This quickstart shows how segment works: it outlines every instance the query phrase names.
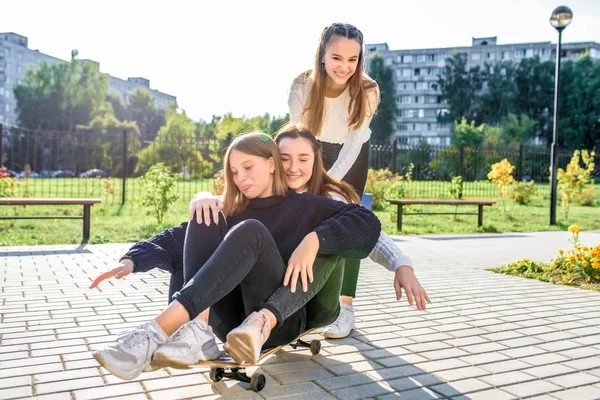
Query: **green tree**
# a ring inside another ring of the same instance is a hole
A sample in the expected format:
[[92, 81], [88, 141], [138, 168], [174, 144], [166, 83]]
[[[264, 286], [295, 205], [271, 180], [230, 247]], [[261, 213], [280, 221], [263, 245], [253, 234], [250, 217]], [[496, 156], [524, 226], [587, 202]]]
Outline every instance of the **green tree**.
[[452, 57], [446, 60], [446, 64], [439, 78], [442, 99], [448, 103], [449, 107], [449, 113], [448, 117], [450, 121], [459, 121], [464, 117], [470, 120], [477, 120], [477, 113], [475, 101], [476, 96], [482, 87], [482, 78], [479, 66], [473, 67], [467, 70], [467, 53], [454, 53]]
[[[131, 174], [136, 159], [135, 155], [139, 150], [141, 146], [140, 141], [140, 133], [138, 127], [135, 123], [128, 121], [119, 121], [113, 114], [107, 114], [95, 117], [88, 125], [76, 127], [80, 136], [85, 134], [86, 140], [82, 143], [85, 148], [77, 149], [72, 154], [85, 153], [85, 157], [79, 158], [79, 162], [76, 167], [78, 171], [81, 171], [102, 166], [111, 176], [122, 176], [123, 160], [123, 131], [127, 130], [128, 145], [127, 146], [128, 153], [126, 157], [128, 175]], [[80, 146], [82, 141], [65, 141], [64, 146]]]
[[161, 127], [154, 143], [138, 153], [138, 162], [136, 168], [136, 175], [144, 174], [152, 165], [161, 162], [165, 163], [173, 173], [181, 173], [184, 177], [188, 176], [194, 178], [207, 177], [212, 174], [213, 165], [203, 158], [196, 136], [196, 124], [183, 112], [178, 111], [177, 105], [173, 104], [168, 107], [166, 118], [166, 125]]
[[499, 125], [502, 118], [514, 110], [515, 106], [515, 100], [518, 94], [518, 89], [515, 80], [516, 69], [512, 63], [508, 62], [499, 62], [492, 64], [486, 64], [481, 76], [483, 81], [485, 82], [482, 94], [478, 96], [479, 119], [487, 124], [492, 125]]
[[396, 117], [395, 87], [393, 77], [393, 72], [390, 68], [385, 66], [383, 58], [379, 55], [375, 55], [370, 62], [369, 74], [378, 84], [380, 92], [380, 101], [377, 112], [371, 122], [370, 127], [372, 131], [372, 136], [375, 143], [386, 143], [394, 131], [394, 124]]
[[550, 61], [540, 62], [538, 55], [531, 58], [525, 58], [521, 60], [517, 67], [515, 77], [515, 82], [519, 93], [515, 99], [514, 112], [517, 115], [526, 115], [538, 122], [535, 131], [535, 136], [539, 136], [544, 138], [550, 142], [552, 135], [552, 126], [551, 119], [553, 110], [554, 84], [555, 63]]
[[591, 148], [600, 137], [600, 61], [591, 59], [588, 54], [575, 62], [565, 62], [561, 71], [561, 87], [559, 137], [559, 143], [563, 146], [569, 148]]
[[131, 96], [130, 101], [126, 108], [127, 119], [136, 123], [142, 133], [152, 134], [153, 135], [157, 133], [161, 127], [165, 125], [165, 113], [157, 109], [154, 102], [154, 98], [146, 91], [138, 88], [133, 96]]
[[51, 130], [73, 132], [77, 125], [87, 125], [95, 116], [106, 113], [108, 109], [105, 99], [108, 82], [107, 75], [99, 73], [97, 64], [87, 61], [83, 63], [74, 58], [70, 62], [49, 64], [43, 62], [37, 72], [30, 68], [21, 84], [17, 84], [14, 89], [20, 124], [25, 127], [33, 129]]
[[526, 144], [535, 137], [537, 122], [526, 115], [518, 116], [512, 113], [502, 118], [501, 130], [502, 129], [501, 145], [513, 145], [513, 146]]

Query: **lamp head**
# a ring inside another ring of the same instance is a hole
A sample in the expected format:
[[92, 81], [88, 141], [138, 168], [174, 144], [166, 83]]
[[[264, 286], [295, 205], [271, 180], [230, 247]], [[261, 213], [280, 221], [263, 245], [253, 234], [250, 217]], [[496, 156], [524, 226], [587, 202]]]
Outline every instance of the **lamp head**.
[[573, 17], [573, 13], [571, 9], [565, 6], [559, 6], [553, 11], [549, 20], [550, 24], [557, 30], [561, 31], [567, 27], [571, 22]]

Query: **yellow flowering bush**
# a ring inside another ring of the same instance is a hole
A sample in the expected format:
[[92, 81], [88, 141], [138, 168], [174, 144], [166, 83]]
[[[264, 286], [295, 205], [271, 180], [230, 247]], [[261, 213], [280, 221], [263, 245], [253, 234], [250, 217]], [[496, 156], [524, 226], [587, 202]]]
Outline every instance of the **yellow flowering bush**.
[[559, 249], [557, 258], [551, 260], [549, 264], [541, 263], [525, 259], [519, 260], [510, 264], [503, 268], [493, 269], [494, 272], [531, 278], [554, 283], [558, 283], [599, 289], [600, 277], [600, 243], [594, 247], [583, 246], [579, 244], [579, 239], [580, 229], [575, 225], [571, 225], [567, 230], [573, 235], [569, 240], [573, 245], [573, 249], [567, 250]]
[[492, 165], [491, 170], [487, 175], [488, 179], [494, 183], [498, 185], [500, 193], [500, 197], [502, 201], [503, 211], [506, 212], [505, 201], [509, 194], [509, 185], [515, 182], [513, 175], [515, 168], [506, 158], [501, 161]]
[[583, 201], [585, 198], [584, 188], [592, 182], [592, 173], [595, 167], [594, 158], [596, 153], [585, 150], [575, 150], [571, 159], [565, 170], [558, 168], [557, 173], [557, 180], [558, 186], [561, 196], [561, 205], [565, 218], [568, 219], [569, 208], [572, 201]]
[[600, 275], [600, 244], [594, 247], [590, 247], [579, 244], [579, 234], [581, 231], [577, 225], [572, 225], [567, 229], [573, 236], [568, 240], [574, 245], [574, 249], [565, 251], [559, 248], [559, 257], [551, 261], [554, 268], [563, 270], [572, 273], [589, 282], [599, 281]]

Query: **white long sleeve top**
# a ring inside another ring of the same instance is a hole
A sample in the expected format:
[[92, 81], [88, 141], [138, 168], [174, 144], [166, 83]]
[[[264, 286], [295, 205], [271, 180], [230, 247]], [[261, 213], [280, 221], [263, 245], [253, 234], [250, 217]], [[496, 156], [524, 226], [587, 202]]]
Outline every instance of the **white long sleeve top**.
[[[373, 115], [370, 111], [360, 127], [356, 128], [348, 126], [349, 114], [348, 109], [350, 102], [349, 86], [336, 98], [325, 97], [325, 109], [323, 125], [318, 139], [323, 142], [339, 144], [343, 145], [336, 161], [327, 173], [341, 181], [355, 162], [360, 152], [362, 145], [370, 139], [371, 133], [369, 126]], [[310, 84], [301, 76], [294, 80], [290, 88], [288, 103], [291, 123], [297, 124], [302, 122], [302, 116], [310, 88]], [[369, 104], [368, 110], [375, 110], [379, 99], [379, 91], [376, 87], [368, 91], [367, 97]]]
[[[398, 267], [403, 265], [408, 266], [414, 270], [413, 264], [410, 258], [404, 254], [389, 236], [382, 230], [380, 233], [379, 240], [368, 256], [372, 261], [381, 265], [394, 273]], [[347, 203], [346, 199], [338, 193], [332, 191], [328, 193], [330, 198]]]

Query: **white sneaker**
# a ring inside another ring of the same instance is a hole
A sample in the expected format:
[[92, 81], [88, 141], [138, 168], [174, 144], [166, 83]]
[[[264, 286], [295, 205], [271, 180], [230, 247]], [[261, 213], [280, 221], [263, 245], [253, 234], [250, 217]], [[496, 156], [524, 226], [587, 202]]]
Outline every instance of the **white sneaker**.
[[212, 328], [203, 320], [194, 319], [183, 325], [162, 345], [155, 351], [154, 355], [153, 362], [159, 364], [173, 364], [187, 366], [194, 364], [200, 361], [214, 360], [220, 358], [220, 353], [214, 335]]
[[121, 379], [128, 380], [136, 378], [143, 371], [149, 367], [153, 354], [160, 344], [166, 342], [167, 336], [157, 323], [154, 320], [145, 324], [139, 326], [130, 331], [121, 333], [115, 342], [105, 345], [104, 347], [93, 352], [93, 357], [105, 368], [113, 374]]
[[353, 328], [355, 323], [355, 315], [354, 311], [353, 306], [344, 303], [340, 303], [341, 308], [340, 313], [337, 319], [331, 324], [325, 327], [323, 331], [323, 336], [327, 338], [343, 338], [348, 336]]
[[255, 365], [261, 355], [261, 351], [262, 347], [266, 342], [270, 335], [271, 329], [270, 322], [266, 315], [262, 312], [252, 312], [243, 322], [241, 325], [229, 332], [226, 338], [226, 343], [224, 343], [224, 349], [235, 359], [238, 364], [245, 365]]

